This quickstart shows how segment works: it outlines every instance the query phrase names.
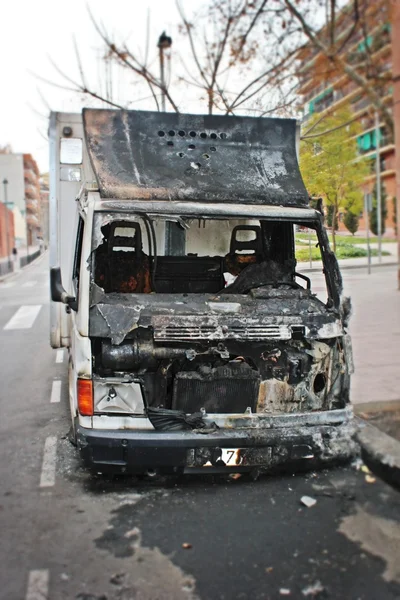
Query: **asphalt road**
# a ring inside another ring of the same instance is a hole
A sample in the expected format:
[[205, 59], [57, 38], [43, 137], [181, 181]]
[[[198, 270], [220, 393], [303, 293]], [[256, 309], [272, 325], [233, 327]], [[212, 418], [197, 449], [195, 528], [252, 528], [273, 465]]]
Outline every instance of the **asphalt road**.
[[[1, 487], [0, 492], [0, 598], [6, 600], [124, 600], [227, 599], [323, 598], [384, 600], [400, 598], [400, 496], [383, 483], [366, 481], [366, 474], [353, 466], [315, 473], [261, 478], [255, 482], [245, 479], [193, 477], [177, 480], [141, 482], [134, 479], [106, 479], [86, 472], [66, 437], [69, 428], [67, 398], [67, 354], [51, 350], [48, 343], [49, 315], [46, 256], [12, 279], [0, 284], [1, 393], [0, 414]], [[316, 505], [308, 509], [299, 502], [303, 494], [317, 499]]]

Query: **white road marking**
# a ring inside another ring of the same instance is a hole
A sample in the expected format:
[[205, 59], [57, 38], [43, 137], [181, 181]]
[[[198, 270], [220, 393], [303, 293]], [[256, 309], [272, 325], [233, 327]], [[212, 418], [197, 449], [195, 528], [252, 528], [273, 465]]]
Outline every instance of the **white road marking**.
[[45, 441], [41, 474], [39, 486], [42, 488], [54, 486], [55, 482], [56, 457], [57, 447], [57, 437], [53, 436], [48, 436]]
[[24, 288], [31, 287], [32, 287], [36, 285], [38, 283], [35, 281], [29, 281], [25, 283], [20, 286]]
[[8, 289], [15, 286], [16, 284], [16, 282], [7, 282], [3, 284], [0, 284], [0, 289]]
[[52, 386], [51, 396], [50, 403], [59, 403], [61, 398], [61, 380], [54, 380]]
[[27, 329], [32, 327], [35, 320], [40, 310], [42, 305], [26, 305], [19, 308], [13, 316], [4, 327], [5, 330], [23, 329]]
[[64, 359], [64, 350], [62, 349], [59, 350], [57, 350], [55, 363], [62, 363]]
[[29, 574], [27, 591], [26, 593], [25, 600], [47, 600], [48, 596], [49, 580], [49, 570], [32, 570]]

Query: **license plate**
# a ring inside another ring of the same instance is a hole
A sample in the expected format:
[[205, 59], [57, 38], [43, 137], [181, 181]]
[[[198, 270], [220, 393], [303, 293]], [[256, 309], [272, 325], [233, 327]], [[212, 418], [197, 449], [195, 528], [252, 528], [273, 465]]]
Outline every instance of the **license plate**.
[[232, 449], [222, 448], [221, 451], [221, 459], [225, 464], [227, 466], [237, 466], [241, 464], [243, 460], [243, 456], [241, 454], [241, 448], [236, 448]]

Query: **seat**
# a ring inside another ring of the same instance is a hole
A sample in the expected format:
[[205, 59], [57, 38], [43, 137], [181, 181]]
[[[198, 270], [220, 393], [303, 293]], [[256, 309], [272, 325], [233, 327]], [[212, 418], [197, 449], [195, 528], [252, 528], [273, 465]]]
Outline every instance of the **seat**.
[[[261, 262], [263, 259], [263, 245], [261, 227], [253, 225], [238, 225], [233, 228], [231, 236], [230, 247], [230, 251], [225, 257], [225, 271], [237, 276], [242, 270], [250, 264]], [[255, 235], [254, 239], [250, 240], [239, 240], [237, 234], [242, 231], [252, 231]]]
[[151, 293], [150, 265], [148, 256], [143, 252], [141, 231], [140, 224], [135, 222], [112, 222], [109, 226], [102, 246], [97, 249], [96, 258], [98, 278], [100, 283], [106, 292], [129, 293]]

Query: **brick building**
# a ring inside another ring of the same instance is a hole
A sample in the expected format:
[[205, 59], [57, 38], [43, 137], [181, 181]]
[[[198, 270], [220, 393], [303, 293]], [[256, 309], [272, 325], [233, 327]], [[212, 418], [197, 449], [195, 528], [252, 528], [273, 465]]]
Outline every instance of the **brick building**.
[[[387, 215], [385, 223], [387, 235], [394, 234], [394, 199], [396, 195], [395, 152], [393, 132], [388, 131], [382, 119], [379, 124], [379, 134], [375, 127], [375, 109], [366, 93], [347, 75], [337, 71], [322, 53], [312, 46], [307, 45], [300, 50], [298, 57], [301, 62], [298, 72], [300, 80], [299, 93], [302, 97], [304, 127], [312, 115], [316, 113], [320, 116], [332, 112], [344, 104], [350, 105], [362, 126], [363, 132], [357, 137], [357, 142], [360, 159], [369, 159], [371, 173], [366, 180], [366, 186], [371, 192], [374, 187], [376, 179], [375, 170], [377, 139], [379, 135], [379, 149], [381, 180], [387, 195], [386, 202]], [[387, 75], [386, 81], [380, 81], [378, 86], [371, 76], [371, 83], [385, 105], [392, 111], [393, 91], [391, 78], [392, 60], [391, 26], [388, 2], [384, 0], [365, 1], [363, 3], [365, 27], [354, 27], [353, 2], [346, 5], [337, 17], [336, 24], [337, 40], [344, 39], [341, 51], [346, 57], [346, 61], [354, 68], [365, 74], [367, 69]], [[366, 229], [363, 215], [359, 225], [360, 230]], [[345, 229], [344, 225], [340, 222], [340, 229]]]
[[23, 154], [24, 177], [25, 197], [27, 237], [29, 246], [37, 243], [37, 238], [41, 236], [40, 215], [41, 208], [40, 181], [40, 173], [36, 162], [33, 158], [31, 154]]
[[[6, 207], [2, 201], [0, 204], [0, 259], [7, 258], [8, 251], [11, 255], [13, 249], [15, 245], [14, 226], [14, 218], [13, 211]], [[7, 241], [7, 231], [8, 233], [8, 244]]]
[[40, 207], [41, 215], [40, 213], [41, 232], [43, 241], [45, 246], [47, 247], [49, 240], [49, 177], [48, 173], [46, 173], [41, 175], [40, 182]]

